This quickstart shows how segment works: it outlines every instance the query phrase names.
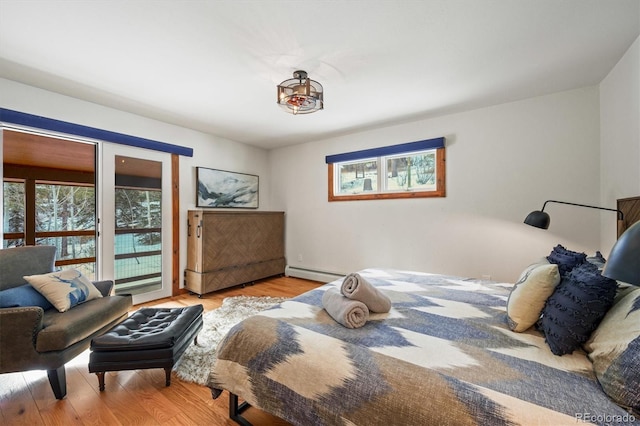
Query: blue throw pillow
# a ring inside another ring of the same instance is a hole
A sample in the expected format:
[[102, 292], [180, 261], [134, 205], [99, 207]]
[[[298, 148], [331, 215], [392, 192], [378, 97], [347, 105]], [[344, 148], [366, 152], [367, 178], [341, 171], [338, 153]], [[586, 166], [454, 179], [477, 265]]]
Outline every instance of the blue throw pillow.
[[562, 280], [548, 300], [542, 311], [538, 326], [545, 336], [545, 340], [555, 355], [562, 355], [571, 353], [588, 340], [613, 303], [616, 293], [617, 285], [616, 281], [602, 276], [600, 272], [596, 266], [587, 262], [573, 268]]
[[52, 308], [53, 306], [46, 298], [29, 284], [24, 285], [0, 291], [0, 308], [22, 307], [29, 306], [37, 306], [41, 307], [45, 310]]
[[581, 253], [569, 250], [559, 244], [551, 250], [551, 252], [547, 259], [551, 264], [557, 264], [561, 277], [563, 277], [576, 266], [585, 262], [587, 257], [585, 253]]

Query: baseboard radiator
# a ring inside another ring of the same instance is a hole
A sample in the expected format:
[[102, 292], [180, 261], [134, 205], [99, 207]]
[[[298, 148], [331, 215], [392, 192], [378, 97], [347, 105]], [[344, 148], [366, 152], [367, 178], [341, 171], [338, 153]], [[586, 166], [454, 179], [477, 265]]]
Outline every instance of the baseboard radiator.
[[321, 282], [327, 283], [344, 277], [347, 274], [342, 274], [331, 272], [314, 270], [305, 268], [294, 267], [287, 265], [285, 269], [285, 275], [287, 276], [306, 279]]

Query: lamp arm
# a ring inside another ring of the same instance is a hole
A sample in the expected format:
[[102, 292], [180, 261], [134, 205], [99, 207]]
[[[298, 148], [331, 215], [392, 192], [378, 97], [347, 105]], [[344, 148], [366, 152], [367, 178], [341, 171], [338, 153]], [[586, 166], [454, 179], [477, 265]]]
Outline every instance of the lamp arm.
[[613, 211], [618, 213], [618, 220], [624, 220], [624, 217], [623, 212], [617, 209], [613, 209], [607, 208], [588, 205], [573, 203], [561, 201], [553, 200], [546, 200], [541, 211], [544, 211], [544, 207], [545, 208], [547, 203], [558, 203], [563, 204], [583, 207], [597, 209], [602, 210]]

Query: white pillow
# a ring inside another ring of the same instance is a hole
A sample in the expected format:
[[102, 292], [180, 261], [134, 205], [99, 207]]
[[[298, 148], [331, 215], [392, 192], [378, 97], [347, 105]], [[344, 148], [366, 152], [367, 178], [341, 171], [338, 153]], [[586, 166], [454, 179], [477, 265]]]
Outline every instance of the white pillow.
[[507, 302], [507, 320], [509, 328], [513, 331], [518, 332], [523, 332], [529, 328], [537, 322], [547, 300], [551, 295], [560, 281], [560, 275], [558, 265], [548, 263], [534, 263], [525, 269], [512, 289]]
[[64, 312], [79, 304], [93, 299], [102, 297], [100, 291], [94, 286], [92, 282], [75, 269], [69, 269], [41, 275], [24, 276], [23, 278], [39, 292], [60, 312]]

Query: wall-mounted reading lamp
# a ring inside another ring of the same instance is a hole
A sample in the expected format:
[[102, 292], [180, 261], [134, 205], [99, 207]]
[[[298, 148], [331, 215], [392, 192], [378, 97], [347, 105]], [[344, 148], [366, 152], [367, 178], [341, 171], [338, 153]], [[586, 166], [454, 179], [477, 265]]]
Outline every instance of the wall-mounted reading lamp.
[[546, 200], [541, 211], [533, 211], [525, 218], [524, 223], [538, 228], [544, 229], [548, 229], [550, 222], [550, 218], [548, 214], [544, 210], [548, 202], [549, 203], [556, 203], [569, 205], [590, 208], [601, 210], [614, 211], [618, 213], [618, 220], [621, 221], [624, 219], [623, 213], [619, 210], [587, 205], [553, 200]]
[[[602, 273], [603, 276], [640, 287], [640, 220], [627, 229], [618, 239], [611, 251]], [[547, 200], [544, 204], [542, 210], [531, 212], [525, 219], [524, 223], [536, 227], [543, 229], [548, 229], [550, 221], [549, 215], [543, 211], [547, 203], [558, 203], [601, 210], [614, 211], [618, 213], [618, 223], [622, 223], [624, 216], [620, 210], [552, 200]]]

